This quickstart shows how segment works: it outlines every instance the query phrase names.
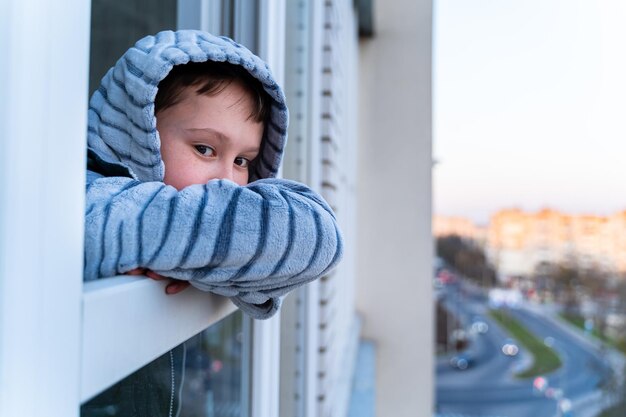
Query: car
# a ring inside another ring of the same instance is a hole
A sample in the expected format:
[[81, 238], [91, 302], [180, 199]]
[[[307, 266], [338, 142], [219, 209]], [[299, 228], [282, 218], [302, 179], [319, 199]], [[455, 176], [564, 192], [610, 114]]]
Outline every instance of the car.
[[450, 271], [445, 269], [442, 269], [437, 275], [436, 277], [439, 282], [444, 285], [456, 284], [457, 280], [456, 276]]
[[504, 355], [512, 357], [517, 355], [519, 352], [519, 348], [517, 344], [514, 340], [510, 339], [507, 339], [503, 345], [501, 349], [501, 350]]
[[459, 370], [465, 370], [472, 366], [474, 362], [471, 356], [465, 353], [461, 353], [450, 358], [449, 362], [452, 367]]
[[471, 326], [471, 330], [473, 334], [486, 334], [489, 328], [488, 324], [484, 321], [480, 320], [477, 320], [473, 322]]

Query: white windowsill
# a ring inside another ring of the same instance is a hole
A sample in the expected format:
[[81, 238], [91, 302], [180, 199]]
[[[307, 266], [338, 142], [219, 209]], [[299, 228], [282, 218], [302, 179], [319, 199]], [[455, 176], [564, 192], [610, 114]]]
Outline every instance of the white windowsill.
[[237, 309], [227, 298], [189, 288], [177, 295], [168, 295], [164, 293], [165, 282], [158, 282], [142, 277], [120, 276], [85, 283], [83, 287], [82, 312], [82, 331], [83, 335], [81, 377], [81, 402], [85, 402], [123, 378]]

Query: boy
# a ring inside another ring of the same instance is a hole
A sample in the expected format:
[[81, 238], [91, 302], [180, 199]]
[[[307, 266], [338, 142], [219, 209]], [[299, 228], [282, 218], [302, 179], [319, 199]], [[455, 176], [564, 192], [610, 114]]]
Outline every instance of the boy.
[[[332, 210], [321, 197], [302, 184], [276, 178], [285, 144], [288, 116], [284, 96], [265, 63], [232, 40], [198, 31], [163, 32], [137, 41], [105, 76], [91, 99], [89, 109], [85, 249], [85, 280], [122, 274], [144, 274], [154, 279], [174, 278], [165, 291], [172, 294], [189, 285], [229, 297], [245, 313], [260, 319], [271, 317], [279, 308], [281, 295], [326, 273], [338, 263], [342, 254], [342, 240]], [[98, 415], [102, 410], [117, 409], [116, 415], [151, 416], [170, 415], [181, 406], [178, 396], [185, 347], [173, 350], [82, 407], [81, 415]]]
[[[321, 197], [302, 184], [273, 178], [278, 171], [286, 139], [287, 111], [283, 95], [264, 62], [230, 39], [188, 30], [162, 33], [144, 38], [128, 51], [106, 75], [90, 101], [88, 139], [88, 159], [85, 259], [85, 280], [127, 273], [144, 273], [156, 279], [164, 276], [188, 282], [195, 287], [226, 296], [245, 312], [255, 318], [268, 318], [278, 310], [281, 295], [324, 274], [339, 262], [342, 252], [342, 241], [332, 210]], [[175, 281], [167, 290], [172, 294], [185, 286]]]

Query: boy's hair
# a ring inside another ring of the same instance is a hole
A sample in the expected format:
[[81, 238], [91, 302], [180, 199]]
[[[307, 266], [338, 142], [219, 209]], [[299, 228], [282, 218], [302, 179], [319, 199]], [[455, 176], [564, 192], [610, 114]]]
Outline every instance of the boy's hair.
[[248, 73], [243, 67], [228, 63], [211, 61], [197, 63], [193, 62], [174, 66], [168, 75], [158, 85], [158, 89], [155, 101], [155, 114], [178, 103], [182, 92], [186, 88], [192, 86], [197, 87], [196, 94], [205, 94], [211, 96], [218, 94], [234, 81], [240, 83], [252, 99], [252, 109], [249, 118], [257, 122], [265, 123], [269, 116], [270, 108], [270, 98], [263, 88], [261, 82]]

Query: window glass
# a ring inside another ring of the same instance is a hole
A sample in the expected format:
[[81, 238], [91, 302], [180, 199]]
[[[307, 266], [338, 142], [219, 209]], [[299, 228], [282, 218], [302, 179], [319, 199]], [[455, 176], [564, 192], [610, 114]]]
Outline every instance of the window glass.
[[624, 134], [626, 52], [619, 41], [625, 37], [626, 9], [613, 2], [492, 2], [477, 0], [442, 0], [436, 2], [434, 44], [434, 123], [435, 141], [434, 198], [437, 259], [434, 279], [437, 307], [437, 409], [443, 415], [536, 416], [626, 416], [625, 354], [626, 350], [626, 200], [623, 190], [626, 168], [621, 160]]
[[93, 0], [91, 10], [90, 70], [90, 81], [89, 88], [90, 94], [97, 89], [101, 79], [109, 68], [113, 66], [123, 53], [138, 40], [145, 36], [157, 33], [162, 30], [175, 29], [177, 21], [177, 0]]
[[131, 416], [153, 417], [166, 416], [191, 417], [238, 417], [247, 415], [243, 409], [242, 386], [245, 382], [242, 366], [242, 358], [244, 349], [243, 320], [241, 312], [236, 312], [204, 331], [171, 350], [86, 403], [81, 408], [81, 417], [114, 416], [122, 417]]

